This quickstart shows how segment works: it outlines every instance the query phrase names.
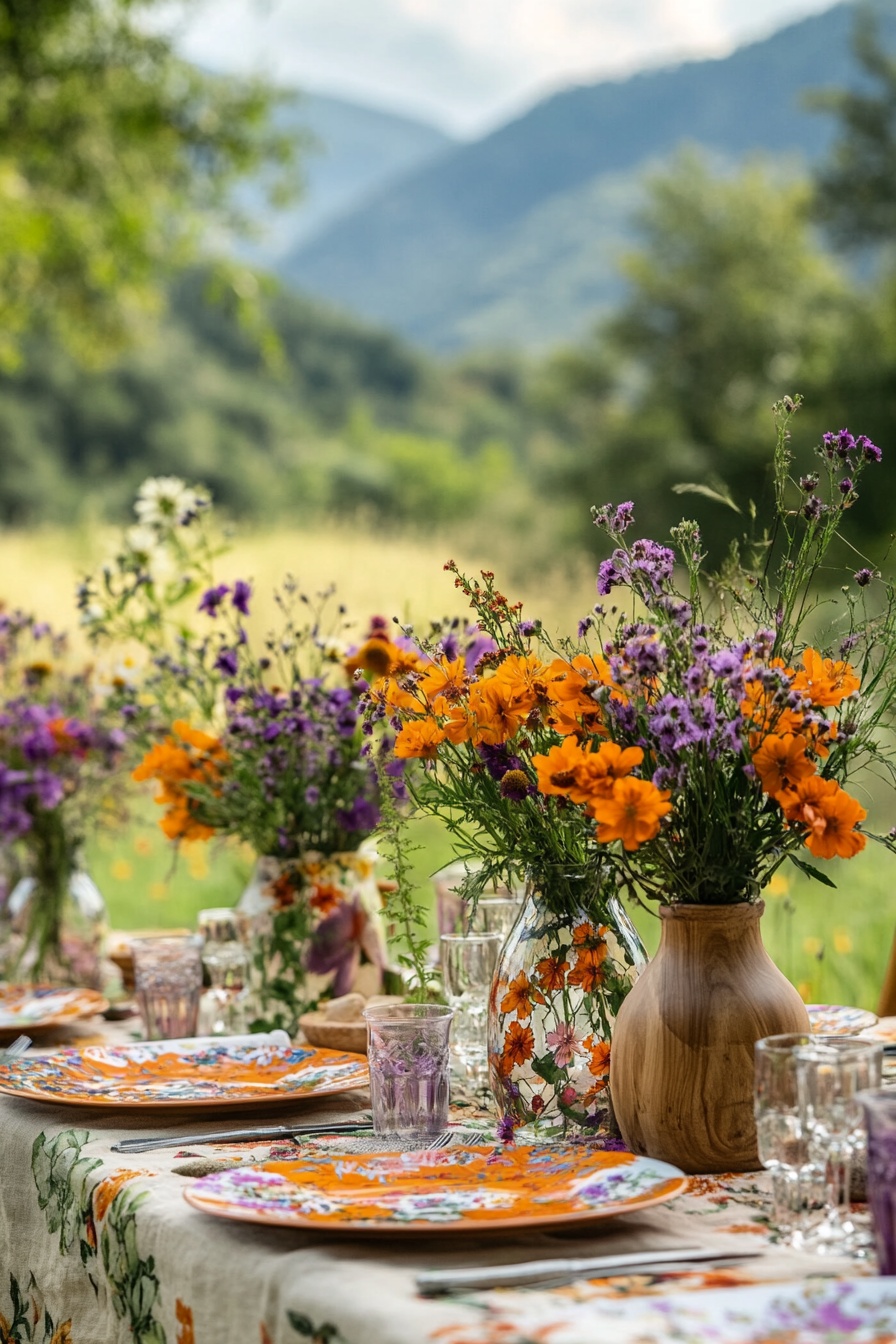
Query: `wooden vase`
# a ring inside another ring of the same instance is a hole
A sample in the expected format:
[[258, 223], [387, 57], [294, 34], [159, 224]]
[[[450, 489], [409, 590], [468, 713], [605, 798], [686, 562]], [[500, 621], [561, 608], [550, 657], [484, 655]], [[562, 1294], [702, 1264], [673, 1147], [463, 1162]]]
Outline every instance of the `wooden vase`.
[[615, 1112], [623, 1137], [631, 1151], [665, 1160], [691, 1173], [756, 1170], [759, 1166], [753, 1109], [754, 1043], [763, 1036], [809, 1031], [808, 1011], [798, 994], [768, 956], [761, 939], [759, 923], [764, 907], [762, 902], [721, 905], [675, 905], [661, 908], [662, 932], [659, 950], [622, 1004], [615, 1024], [611, 1058], [611, 1087]]

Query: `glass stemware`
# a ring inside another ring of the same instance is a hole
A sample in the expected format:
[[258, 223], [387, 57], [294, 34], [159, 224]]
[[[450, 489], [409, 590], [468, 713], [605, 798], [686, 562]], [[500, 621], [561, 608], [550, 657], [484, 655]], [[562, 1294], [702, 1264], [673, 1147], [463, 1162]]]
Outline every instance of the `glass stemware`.
[[824, 1216], [812, 1231], [808, 1244], [820, 1254], [838, 1254], [867, 1255], [873, 1243], [867, 1219], [858, 1219], [850, 1209], [850, 1186], [854, 1158], [864, 1150], [866, 1142], [862, 1107], [857, 1096], [859, 1092], [880, 1086], [883, 1052], [880, 1043], [849, 1038], [824, 1037], [796, 1049], [800, 1121], [807, 1139], [810, 1159], [825, 1170], [826, 1192]]
[[798, 1051], [811, 1045], [814, 1038], [807, 1034], [784, 1034], [761, 1039], [756, 1043], [754, 1105], [759, 1157], [763, 1167], [771, 1172], [773, 1199], [772, 1221], [782, 1240], [797, 1247], [805, 1244], [813, 1211], [824, 1204], [824, 1168], [810, 1158], [808, 1135], [802, 1121], [797, 1079]]

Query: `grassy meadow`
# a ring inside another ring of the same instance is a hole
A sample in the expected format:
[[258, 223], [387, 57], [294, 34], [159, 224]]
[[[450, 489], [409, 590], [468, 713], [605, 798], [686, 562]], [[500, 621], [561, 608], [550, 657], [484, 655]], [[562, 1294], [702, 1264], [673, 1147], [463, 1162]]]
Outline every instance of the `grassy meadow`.
[[[494, 569], [509, 598], [524, 600], [526, 614], [541, 617], [549, 629], [571, 630], [594, 601], [593, 567], [585, 557], [562, 570], [534, 572], [520, 583], [502, 576], [516, 574], [522, 545], [514, 555], [503, 538], [462, 545], [436, 534], [398, 535], [359, 526], [245, 534], [219, 563], [219, 578], [249, 577], [255, 585], [254, 628], [261, 634], [275, 618], [271, 592], [286, 573], [294, 574], [305, 591], [318, 591], [333, 582], [362, 632], [371, 614], [424, 624], [430, 616], [465, 614], [443, 565], [450, 556], [471, 573], [484, 566]], [[854, 861], [824, 865], [838, 889], [823, 888], [786, 864], [765, 894], [764, 939], [775, 960], [809, 1002], [851, 1003], [875, 1009], [896, 925], [896, 858], [871, 843]], [[107, 901], [113, 926], [121, 929], [192, 926], [199, 908], [235, 901], [251, 869], [252, 855], [236, 844], [193, 843], [175, 852], [160, 833], [151, 796], [133, 788], [130, 823], [90, 837], [89, 866]], [[79, 573], [101, 561], [112, 542], [101, 531], [29, 532], [0, 534], [0, 600], [33, 611], [59, 628], [76, 628], [74, 590]], [[415, 820], [410, 835], [420, 847], [413, 857], [421, 899], [431, 901], [430, 875], [452, 857], [448, 839], [430, 819]], [[892, 793], [877, 791], [869, 806], [871, 826], [883, 832], [896, 822]], [[635, 910], [632, 914], [650, 952], [658, 941], [658, 922], [651, 912]]]

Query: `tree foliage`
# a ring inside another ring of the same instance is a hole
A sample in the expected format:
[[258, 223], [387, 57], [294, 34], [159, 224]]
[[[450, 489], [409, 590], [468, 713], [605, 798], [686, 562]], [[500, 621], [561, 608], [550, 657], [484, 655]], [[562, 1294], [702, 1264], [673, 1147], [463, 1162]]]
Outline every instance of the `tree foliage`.
[[157, 11], [171, 8], [156, 0], [0, 0], [0, 356], [7, 364], [19, 355], [23, 335], [34, 330], [51, 331], [82, 354], [113, 350], [124, 343], [147, 314], [161, 307], [167, 277], [196, 256], [216, 229], [241, 227], [229, 193], [239, 176], [274, 165], [273, 191], [287, 188], [294, 160], [295, 143], [272, 128], [271, 114], [279, 95], [259, 81], [214, 77], [177, 57], [171, 36], [160, 30]]
[[887, 50], [880, 19], [869, 5], [857, 12], [853, 43], [855, 55], [866, 77], [862, 85], [852, 90], [823, 90], [812, 97], [811, 106], [834, 115], [839, 123], [838, 137], [829, 158], [817, 174], [817, 205], [819, 217], [827, 225], [835, 241], [847, 247], [896, 240], [896, 53]]

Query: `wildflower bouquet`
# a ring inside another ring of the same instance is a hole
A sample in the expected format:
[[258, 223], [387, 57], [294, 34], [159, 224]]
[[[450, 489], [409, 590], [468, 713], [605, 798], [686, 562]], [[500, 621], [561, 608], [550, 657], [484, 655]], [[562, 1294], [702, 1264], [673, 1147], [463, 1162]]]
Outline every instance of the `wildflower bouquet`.
[[215, 543], [208, 496], [173, 479], [145, 483], [136, 503], [141, 521], [99, 579], [88, 579], [81, 589], [84, 618], [94, 637], [136, 640], [150, 656], [140, 695], [123, 694], [121, 708], [149, 746], [133, 777], [157, 782], [162, 829], [172, 841], [233, 837], [250, 844], [259, 858], [259, 870], [246, 895], [245, 908], [258, 919], [255, 963], [265, 1024], [291, 1028], [325, 983], [308, 981], [308, 973], [326, 977], [331, 993], [345, 993], [363, 955], [380, 970], [385, 962], [372, 854], [358, 852], [380, 818], [380, 788], [374, 761], [364, 755], [359, 706], [361, 690], [343, 664], [349, 627], [344, 608], [332, 609], [332, 591], [308, 598], [289, 577], [275, 596], [281, 623], [257, 645], [248, 631], [253, 586], [241, 577], [230, 583], [216, 582], [209, 561], [223, 549]]
[[[520, 864], [543, 893], [546, 909], [573, 926], [550, 953], [520, 979], [498, 987], [493, 1069], [512, 1089], [521, 1064], [544, 1078], [590, 1044], [575, 1025], [568, 998], [556, 1010], [566, 1014], [551, 1033], [533, 1034], [535, 1005], [572, 990], [602, 991], [609, 1019], [625, 992], [624, 960], [608, 956], [603, 931], [615, 923], [606, 914], [582, 920], [571, 872], [590, 862], [603, 877], [603, 911], [609, 889], [625, 885], [632, 895], [676, 906], [752, 902], [784, 859], [831, 884], [810, 860], [853, 856], [865, 846], [865, 809], [843, 786], [856, 768], [875, 759], [893, 773], [884, 730], [890, 726], [896, 685], [887, 670], [896, 652], [896, 593], [863, 563], [837, 598], [818, 589], [818, 578], [845, 514], [858, 500], [857, 482], [882, 456], [876, 445], [845, 430], [824, 436], [816, 470], [793, 479], [789, 423], [800, 401], [787, 398], [776, 408], [775, 519], [747, 555], [735, 546], [719, 574], [706, 576], [697, 525], [685, 521], [673, 531], [674, 549], [644, 538], [627, 542], [635, 514], [632, 503], [595, 509], [594, 519], [616, 545], [598, 571], [598, 596], [619, 601], [608, 610], [600, 603], [581, 621], [575, 638], [552, 639], [499, 592], [489, 571], [474, 582], [447, 565], [497, 647], [480, 660], [475, 676], [434, 646], [429, 668], [386, 680], [376, 691], [376, 713], [391, 716], [397, 730], [395, 754], [421, 763], [407, 781], [417, 806], [444, 817], [464, 852], [483, 860], [482, 878]], [[537, 1111], [538, 1085], [530, 1075], [529, 1111]]]
[[[83, 873], [78, 873], [80, 851], [88, 826], [98, 820], [110, 795], [112, 778], [121, 767], [126, 735], [89, 669], [72, 672], [66, 665], [67, 640], [24, 612], [0, 613], [0, 839], [22, 879], [7, 893], [4, 921], [11, 938], [0, 952], [6, 974], [98, 986], [100, 924], [104, 909], [99, 894]], [[63, 909], [72, 886], [81, 901], [80, 917], [63, 933]]]

